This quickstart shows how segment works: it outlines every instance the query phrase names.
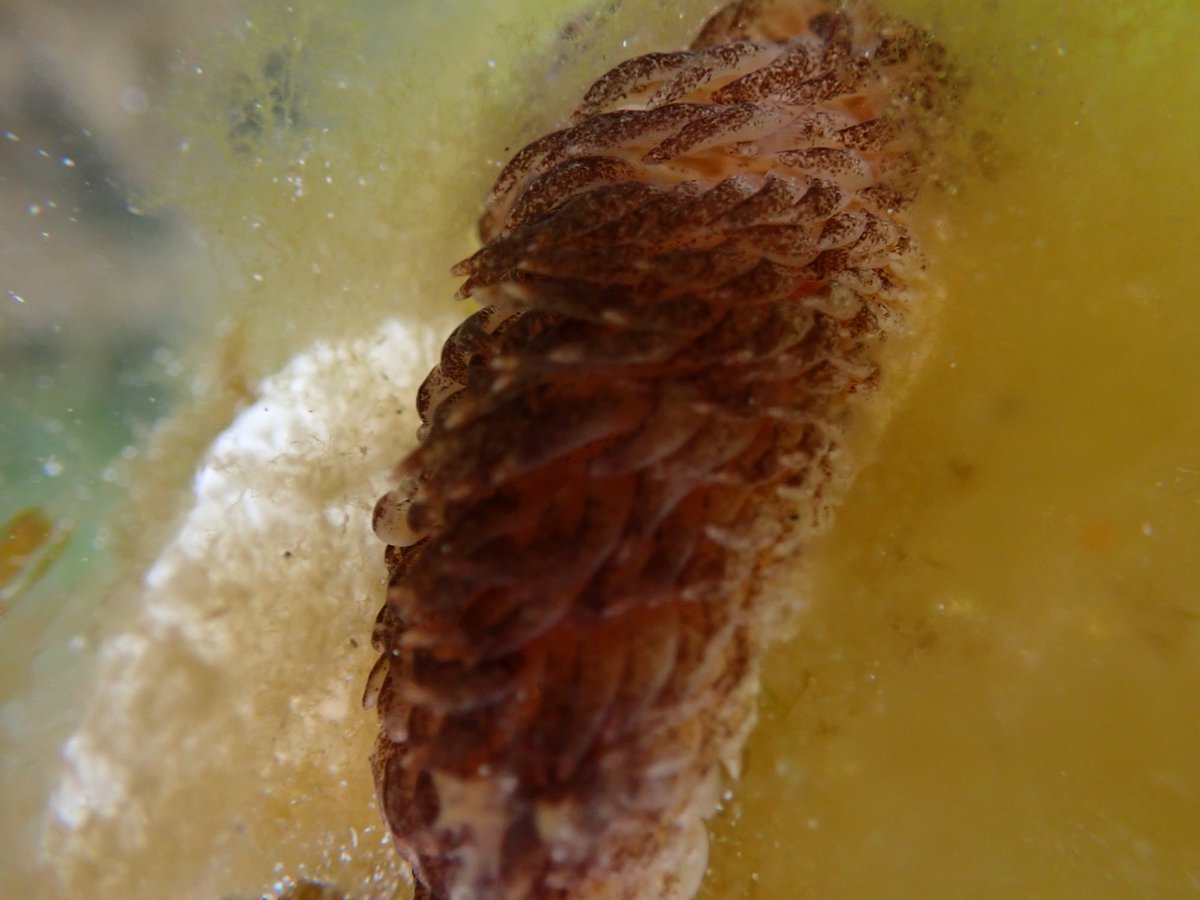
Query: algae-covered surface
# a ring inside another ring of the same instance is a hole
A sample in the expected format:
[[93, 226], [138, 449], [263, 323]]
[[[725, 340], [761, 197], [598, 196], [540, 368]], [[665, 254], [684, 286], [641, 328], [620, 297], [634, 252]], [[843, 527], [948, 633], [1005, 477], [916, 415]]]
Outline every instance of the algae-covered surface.
[[1200, 32], [1200, 17], [1188, 3], [1078, 4], [909, 4], [895, 7], [928, 10], [972, 79], [965, 122], [986, 157], [936, 209], [947, 238], [932, 248], [931, 268], [948, 292], [926, 367], [811, 561], [816, 581], [812, 607], [795, 640], [777, 649], [766, 676], [761, 725], [748, 750], [745, 776], [718, 833], [707, 897], [1181, 897], [1200, 890], [1200, 553], [1200, 301], [1193, 261], [1200, 259], [1200, 178], [1193, 160], [1200, 129], [1200, 72], [1188, 61]]
[[[6, 486], [1, 518], [77, 535], [0, 617], [4, 884], [14, 896], [123, 898], [275, 896], [307, 877], [357, 897], [407, 896], [372, 803], [367, 757], [376, 723], [358, 705], [383, 572], [369, 510], [415, 430], [411, 396], [446, 330], [464, 313], [446, 269], [474, 247], [473, 221], [502, 160], [560, 120], [589, 80], [624, 56], [683, 45], [712, 7], [706, 3], [422, 2], [362, 3], [231, 4], [170, 53], [169, 88], [153, 110], [171, 137], [144, 199], [151, 214], [187, 220], [189, 295], [204, 297], [189, 336], [148, 337], [141, 382], [116, 399], [148, 422], [146, 379], [173, 409], [152, 432], [113, 435], [113, 408], [93, 399], [69, 434], [85, 442], [112, 500], [95, 507], [62, 489], [51, 435], [5, 446], [7, 472], [32, 455], [41, 474]], [[714, 833], [706, 897], [1179, 896], [1200, 890], [1200, 595], [1200, 377], [1200, 308], [1191, 268], [1200, 255], [1200, 68], [1200, 17], [1189, 2], [1071, 3], [890, 0], [883, 6], [933, 29], [966, 79], [958, 135], [940, 185], [916, 213], [940, 299], [924, 340], [928, 351], [827, 533], [797, 564], [810, 570], [811, 598], [793, 639], [775, 649], [765, 676], [759, 725]], [[74, 403], [88, 370], [66, 368], [43, 394], [14, 406], [29, 421]], [[38, 382], [7, 369], [4, 389]], [[81, 542], [102, 517], [106, 541]], [[50, 516], [13, 519], [32, 505]]]

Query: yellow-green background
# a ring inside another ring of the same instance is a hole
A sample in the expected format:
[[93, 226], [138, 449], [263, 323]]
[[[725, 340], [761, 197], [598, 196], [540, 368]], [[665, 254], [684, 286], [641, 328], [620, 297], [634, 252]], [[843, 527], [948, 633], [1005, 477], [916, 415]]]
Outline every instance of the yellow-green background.
[[[834, 526], [797, 565], [810, 567], [813, 593], [795, 638], [773, 651], [743, 776], [716, 823], [706, 898], [1171, 897], [1200, 893], [1200, 552], [1200, 297], [1193, 283], [1200, 254], [1200, 66], [1200, 8], [1185, 0], [1129, 3], [895, 0], [885, 6], [935, 30], [969, 82], [943, 187], [926, 197], [916, 218], [942, 298], [927, 330], [928, 355], [842, 505]], [[109, 856], [32, 864], [46, 839], [39, 806], [90, 664], [53, 649], [85, 626], [98, 647], [116, 627], [106, 617], [157, 550], [182, 508], [199, 454], [265, 376], [315, 339], [365, 334], [385, 314], [407, 320], [426, 350], [410, 363], [415, 374], [460, 313], [446, 267], [473, 247], [472, 221], [500, 160], [559, 120], [588, 80], [625, 55], [681, 45], [711, 7], [705, 3], [566, 4], [558, 2], [328, 3], [241, 5], [184, 47], [162, 115], [188, 149], [166, 154], [154, 188], [159, 207], [185, 210], [204, 245], [195, 250], [214, 304], [189, 341], [176, 342], [205, 387], [189, 398], [121, 476], [135, 503], [115, 524], [125, 537], [104, 581], [93, 558], [67, 591], [58, 580], [3, 619], [9, 846], [0, 859], [29, 896], [252, 896], [289, 877], [325, 878], [366, 897], [391, 883], [386, 847], [348, 835], [375, 823], [364, 759], [373, 726], [369, 713], [295, 750], [301, 758], [261, 784], [238, 773], [274, 709], [294, 704], [330, 643], [368, 634], [372, 595], [349, 605], [328, 585], [286, 602], [308, 606], [275, 681], [215, 686], [195, 713], [221, 724], [220, 711], [249, 693], [257, 719], [229, 725], [228, 776], [191, 786], [196, 770], [177, 758], [132, 761], [155, 770], [162, 803], [148, 843], [127, 852], [112, 835], [95, 839]], [[332, 792], [323, 781], [335, 767], [351, 786]], [[338, 662], [366, 672], [365, 648]], [[246, 653], [264, 621], [246, 619]], [[63, 504], [46, 482], [44, 505]]]

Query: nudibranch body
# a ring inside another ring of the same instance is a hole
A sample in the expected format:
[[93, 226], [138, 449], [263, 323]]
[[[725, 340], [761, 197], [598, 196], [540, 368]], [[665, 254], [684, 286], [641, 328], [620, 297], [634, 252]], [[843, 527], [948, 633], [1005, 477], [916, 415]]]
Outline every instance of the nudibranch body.
[[620, 64], [591, 86], [568, 126], [520, 150], [496, 180], [481, 225], [484, 247], [455, 269], [483, 307], [455, 330], [419, 393], [420, 445], [399, 467], [400, 484], [376, 506], [375, 529], [388, 544], [389, 589], [373, 638], [380, 655], [365, 700], [378, 708], [382, 727], [373, 761], [381, 808], [424, 897], [442, 898], [691, 897], [705, 868], [704, 818], [714, 810], [723, 767], [733, 767], [752, 722], [759, 663], [789, 599], [769, 590], [771, 577], [824, 519], [833, 488], [849, 475], [841, 446], [855, 396], [876, 385], [878, 343], [897, 329], [922, 263], [903, 213], [928, 173], [927, 150], [947, 94], [939, 46], [917, 29], [859, 6], [835, 10], [801, 0], [747, 0], [718, 11], [687, 51], [650, 54]]

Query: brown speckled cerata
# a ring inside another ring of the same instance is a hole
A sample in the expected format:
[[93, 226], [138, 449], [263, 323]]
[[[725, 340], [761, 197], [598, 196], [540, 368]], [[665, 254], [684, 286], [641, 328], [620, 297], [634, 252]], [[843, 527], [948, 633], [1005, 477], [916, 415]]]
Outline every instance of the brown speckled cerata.
[[378, 707], [381, 731], [373, 761], [381, 809], [424, 898], [691, 898], [704, 871], [704, 823], [751, 727], [759, 663], [788, 597], [767, 590], [773, 570], [797, 553], [827, 512], [831, 487], [846, 475], [839, 448], [856, 395], [878, 383], [877, 346], [899, 324], [922, 264], [903, 214], [926, 176], [928, 143], [947, 93], [940, 47], [915, 28], [860, 6], [835, 9], [802, 0], [750, 1], [718, 11], [688, 51], [651, 54], [623, 62], [591, 86], [568, 126], [521, 149], [498, 177], [481, 224], [483, 248], [455, 269], [482, 307], [455, 330], [418, 394], [420, 445], [398, 468], [399, 486], [379, 501], [374, 526], [388, 544], [389, 588], [373, 637], [381, 656], [367, 684], [366, 704]]

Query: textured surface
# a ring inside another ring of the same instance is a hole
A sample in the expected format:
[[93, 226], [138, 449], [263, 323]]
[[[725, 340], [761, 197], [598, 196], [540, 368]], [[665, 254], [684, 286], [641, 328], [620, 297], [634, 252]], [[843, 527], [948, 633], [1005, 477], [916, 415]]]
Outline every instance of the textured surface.
[[899, 322], [921, 263], [901, 213], [922, 181], [924, 148], [942, 100], [940, 49], [908, 26], [861, 10], [834, 14], [810, 3], [740, 3], [715, 15], [688, 52], [647, 55], [618, 65], [589, 89], [570, 126], [522, 149], [499, 175], [480, 226], [485, 246], [456, 269], [483, 308], [457, 328], [418, 395], [422, 444], [398, 469], [402, 482], [376, 508], [376, 530], [389, 544], [390, 588], [374, 636], [381, 654], [365, 698], [379, 709], [382, 727], [374, 762], [383, 812], [423, 888], [434, 897], [692, 896], [705, 866], [703, 819], [715, 806], [722, 764], [732, 766], [751, 723], [758, 665], [770, 631], [792, 601], [765, 590], [775, 561], [793, 554], [826, 514], [829, 492], [849, 474], [838, 447], [853, 397], [879, 381], [874, 348]]
[[[991, 132], [987, 178], [969, 168], [943, 172], [957, 191], [926, 190], [906, 219], [921, 240], [940, 301], [912, 303], [905, 336], [884, 346], [882, 388], [854, 412], [854, 488], [838, 498], [832, 527], [796, 560], [811, 586], [797, 636], [768, 653], [757, 722], [733, 798], [707, 823], [712, 847], [702, 896], [719, 900], [1044, 896], [1187, 897], [1197, 885], [1200, 716], [1200, 556], [1200, 422], [1195, 360], [1200, 324], [1192, 260], [1200, 259], [1200, 176], [1193, 160], [1200, 135], [1200, 20], [1189, 0], [1141, 0], [1119, 5], [887, 0], [885, 8], [931, 26], [971, 76], [955, 133]], [[162, 189], [196, 198], [185, 213], [210, 243], [235, 242], [264, 284], [226, 285], [220, 309], [253, 317], [251, 380], [310, 350], [312, 335], [370, 337], [272, 395], [271, 408], [298, 412], [269, 457], [213, 458], [251, 504], [222, 505], [186, 576], [153, 592], [143, 584], [154, 554], [125, 569], [120, 589], [142, 601], [116, 603], [94, 567], [71, 593], [37, 591], [4, 619], [3, 785], [5, 893], [40, 898], [258, 897], [282, 893], [288, 876], [330, 883], [354, 900], [408, 896], [372, 873], [394, 871], [364, 764], [378, 721], [355, 711], [374, 653], [351, 647], [383, 600], [381, 554], [370, 550], [369, 511], [416, 428], [412, 396], [454, 323], [427, 314], [467, 315], [444, 271], [473, 250], [461, 222], [478, 209], [497, 170], [483, 164], [551, 130], [521, 98], [559, 110], [622, 55], [684, 47], [711, 3], [624, 2], [599, 43], [569, 43], [570, 79], [542, 51], [578, 0], [437, 1], [438, 33], [411, 19], [433, 1], [387, 5], [311, 0], [279, 19], [329, 12], [356, 30], [296, 32], [331, 103], [308, 95], [304, 130], [270, 142], [272, 165], [198, 155]], [[184, 408], [171, 441], [132, 466], [131, 479], [157, 500], [115, 514], [110, 524], [165, 546], [177, 532], [163, 512], [207, 503], [189, 489], [203, 451], [226, 427], [236, 441], [245, 421]], [[27, 485], [71, 499], [76, 522], [106, 521], [98, 503], [74, 497], [82, 471], [63, 456], [82, 429], [111, 428], [123, 406], [110, 394], [89, 414], [54, 358], [2, 392], [43, 412], [64, 472]], [[205, 37], [187, 79], [213, 85], [218, 60], [242, 59], [251, 74], [282, 34], [261, 29], [269, 4], [252, 0], [256, 31]], [[195, 666], [193, 641], [157, 641], [163, 606], [207, 613], [232, 638], [215, 673]], [[90, 776], [91, 819], [69, 829], [45, 808], [60, 779]], [[81, 256], [61, 238], [71, 209], [56, 190], [59, 212], [35, 217], [60, 273]], [[175, 107], [185, 123], [226, 133], [225, 88]], [[317, 139], [335, 179], [307, 178], [302, 199], [284, 179]], [[152, 640], [141, 662], [97, 670], [90, 660], [131, 635]], [[16, 127], [21, 151], [68, 176], [53, 149]], [[929, 354], [895, 404], [911, 341]], [[130, 547], [72, 542], [94, 565]], [[370, 333], [390, 311], [404, 318], [396, 343]], [[95, 753], [63, 757], [63, 741], [76, 727]], [[98, 6], [65, 2], [86, 36]], [[106, 819], [107, 797], [115, 775], [131, 788]], [[69, 335], [102, 303], [58, 323]], [[347, 509], [348, 531], [324, 518], [328, 508]], [[336, 89], [330, 70], [351, 71], [351, 91]], [[262, 357], [254, 332], [271, 334], [275, 354]], [[109, 284], [127, 291], [121, 266], [104, 269]], [[35, 389], [38, 372], [55, 374], [58, 389]], [[102, 80], [78, 85], [115, 103]], [[211, 335], [197, 335], [199, 354], [218, 353]], [[346, 67], [324, 65], [335, 41]], [[512, 33], [518, 15], [541, 23]], [[404, 161], [388, 177], [378, 161]]]

